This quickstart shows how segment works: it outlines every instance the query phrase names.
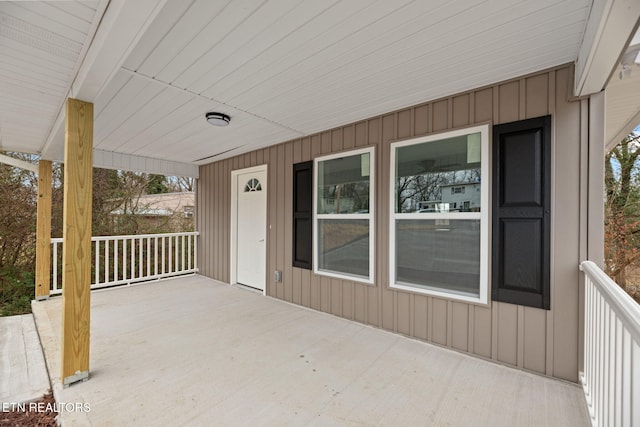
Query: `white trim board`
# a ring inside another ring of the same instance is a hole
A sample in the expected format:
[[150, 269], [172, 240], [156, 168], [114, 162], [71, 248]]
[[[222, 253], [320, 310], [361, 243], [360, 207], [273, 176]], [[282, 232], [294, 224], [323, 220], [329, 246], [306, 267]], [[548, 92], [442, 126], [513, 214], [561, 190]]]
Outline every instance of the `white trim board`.
[[0, 154], [0, 163], [1, 163], [16, 167], [23, 169], [29, 170], [33, 172], [38, 173], [38, 165], [34, 164], [18, 159], [8, 156]]
[[616, 67], [622, 54], [631, 40], [638, 26], [640, 17], [640, 3], [636, 0], [594, 0], [575, 65], [574, 96], [585, 96], [599, 92], [605, 87]]

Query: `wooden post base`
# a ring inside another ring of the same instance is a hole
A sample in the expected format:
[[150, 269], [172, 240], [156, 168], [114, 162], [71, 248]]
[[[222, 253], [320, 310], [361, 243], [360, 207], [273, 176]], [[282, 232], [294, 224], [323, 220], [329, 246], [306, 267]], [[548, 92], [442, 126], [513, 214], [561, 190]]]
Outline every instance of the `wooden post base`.
[[70, 385], [81, 381], [84, 382], [88, 381], [89, 377], [89, 371], [82, 371], [84, 372], [77, 371], [75, 374], [64, 378], [63, 381], [63, 387], [67, 389]]

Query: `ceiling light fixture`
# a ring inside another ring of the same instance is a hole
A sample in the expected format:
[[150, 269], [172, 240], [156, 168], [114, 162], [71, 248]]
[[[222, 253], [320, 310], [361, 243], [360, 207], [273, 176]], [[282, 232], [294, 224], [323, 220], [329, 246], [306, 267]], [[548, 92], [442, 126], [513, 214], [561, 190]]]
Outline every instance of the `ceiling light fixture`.
[[208, 123], [212, 125], [219, 126], [223, 127], [229, 125], [231, 117], [227, 115], [222, 113], [214, 112], [209, 112], [205, 115]]

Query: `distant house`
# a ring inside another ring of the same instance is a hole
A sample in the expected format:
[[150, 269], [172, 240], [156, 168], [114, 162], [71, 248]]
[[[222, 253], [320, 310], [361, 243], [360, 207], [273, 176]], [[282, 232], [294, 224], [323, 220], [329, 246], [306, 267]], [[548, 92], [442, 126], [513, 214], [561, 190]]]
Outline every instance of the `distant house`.
[[178, 192], [174, 193], [167, 193], [148, 195], [142, 195], [131, 203], [131, 206], [122, 205], [110, 212], [114, 219], [125, 216], [134, 216], [142, 219], [149, 225], [157, 227], [166, 225], [169, 231], [187, 231], [193, 228], [193, 221], [195, 201], [195, 196], [193, 192]]
[[481, 205], [481, 187], [479, 182], [470, 182], [468, 183], [459, 183], [447, 184], [440, 186], [441, 196], [441, 200], [428, 200], [418, 202], [418, 212], [479, 212]]
[[479, 182], [474, 182], [470, 183], [462, 183], [450, 184], [441, 186], [442, 192], [442, 203], [446, 203], [449, 211], [479, 211], [481, 206], [481, 187]]

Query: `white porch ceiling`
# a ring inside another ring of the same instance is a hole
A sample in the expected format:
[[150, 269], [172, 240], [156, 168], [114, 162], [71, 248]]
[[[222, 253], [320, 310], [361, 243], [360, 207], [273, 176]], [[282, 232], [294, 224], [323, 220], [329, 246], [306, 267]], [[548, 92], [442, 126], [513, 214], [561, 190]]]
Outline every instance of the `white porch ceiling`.
[[79, 2], [0, 2], [0, 150], [8, 150], [39, 153], [68, 94], [72, 82], [83, 60], [107, 2], [96, 0]]
[[[580, 51], [587, 28], [599, 27], [602, 18], [593, 11], [608, 12], [600, 0], [569, 0], [514, 1], [456, 0], [321, 0], [105, 0], [52, 2], [0, 2], [0, 149], [39, 153], [45, 158], [61, 161], [63, 154], [63, 101], [69, 95], [95, 103], [95, 147], [104, 157], [171, 161], [193, 165], [207, 163], [379, 114], [577, 60]], [[210, 127], [203, 118], [206, 111], [218, 111], [233, 117], [227, 128]]]

